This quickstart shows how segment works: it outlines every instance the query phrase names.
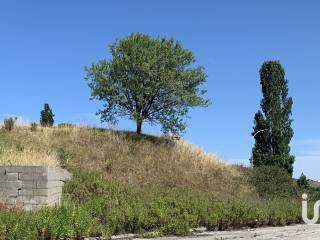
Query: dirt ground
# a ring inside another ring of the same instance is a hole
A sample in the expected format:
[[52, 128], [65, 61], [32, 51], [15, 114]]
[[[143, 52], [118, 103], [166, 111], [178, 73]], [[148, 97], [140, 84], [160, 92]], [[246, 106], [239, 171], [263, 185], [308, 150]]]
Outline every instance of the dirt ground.
[[276, 240], [280, 239], [291, 240], [320, 240], [320, 223], [315, 225], [297, 225], [281, 227], [271, 227], [254, 229], [233, 231], [209, 232], [204, 232], [196, 236], [184, 237], [171, 237], [155, 238], [158, 240], [227, 240], [231, 239], [234, 240], [238, 239], [245, 240]]

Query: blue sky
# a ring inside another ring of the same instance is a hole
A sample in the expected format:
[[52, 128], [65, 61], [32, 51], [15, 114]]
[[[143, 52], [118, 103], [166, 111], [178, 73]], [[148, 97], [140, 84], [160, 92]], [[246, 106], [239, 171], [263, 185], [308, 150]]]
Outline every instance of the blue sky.
[[[300, 175], [302, 171], [309, 177], [320, 180], [320, 112], [316, 109], [320, 99], [318, 92], [320, 85], [319, 77], [320, 61], [319, 1], [268, 0], [218, 1], [170, 1], [124, 0], [110, 1], [87, 0], [23, 1], [7, 0], [0, 2], [0, 119], [12, 115], [21, 117], [25, 121], [39, 121], [39, 113], [45, 102], [49, 102], [56, 115], [56, 122], [69, 122], [93, 125], [100, 125], [95, 113], [102, 104], [89, 100], [90, 92], [84, 79], [84, 67], [103, 58], [109, 58], [108, 46], [118, 39], [126, 36], [133, 32], [147, 33], [155, 37], [160, 36], [173, 37], [181, 42], [184, 47], [193, 51], [199, 64], [204, 66], [209, 79], [206, 85], [208, 96], [214, 103], [208, 108], [191, 111], [187, 132], [183, 137], [208, 151], [213, 152], [230, 162], [248, 164], [251, 148], [251, 134], [254, 114], [258, 109], [261, 96], [258, 71], [262, 63], [267, 60], [280, 60], [286, 71], [286, 76], [289, 81], [290, 94], [294, 101], [293, 113], [295, 134], [292, 144], [292, 154], [296, 155], [295, 176]], [[116, 128], [129, 130], [134, 128], [133, 123], [123, 120]], [[159, 128], [145, 126], [144, 131], [151, 133], [159, 133]]]

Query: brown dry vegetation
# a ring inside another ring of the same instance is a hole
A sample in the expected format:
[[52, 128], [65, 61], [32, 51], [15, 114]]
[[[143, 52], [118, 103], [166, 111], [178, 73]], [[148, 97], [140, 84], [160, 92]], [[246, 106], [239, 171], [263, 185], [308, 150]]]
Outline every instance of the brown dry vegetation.
[[145, 135], [137, 136], [133, 133], [80, 127], [40, 128], [36, 131], [32, 132], [28, 126], [18, 126], [11, 132], [1, 130], [0, 147], [0, 163], [17, 165], [45, 165], [54, 166], [58, 164], [70, 166], [89, 171], [101, 173], [106, 178], [137, 185], [160, 186], [169, 188], [180, 187], [190, 188], [194, 190], [208, 191], [224, 196], [229, 195], [242, 197], [252, 192], [247, 186], [246, 181], [238, 169], [221, 161], [217, 156], [206, 153], [198, 147], [180, 140], [171, 140], [166, 138]]

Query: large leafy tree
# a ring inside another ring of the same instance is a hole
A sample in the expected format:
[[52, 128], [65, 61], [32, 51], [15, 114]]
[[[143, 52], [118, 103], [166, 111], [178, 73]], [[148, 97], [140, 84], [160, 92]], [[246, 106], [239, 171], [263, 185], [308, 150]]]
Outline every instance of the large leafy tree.
[[86, 68], [87, 76], [92, 93], [92, 98], [104, 101], [104, 108], [98, 112], [102, 121], [106, 121], [115, 125], [119, 117], [128, 117], [136, 123], [136, 130], [138, 134], [141, 133], [143, 122], [147, 121], [152, 124], [160, 124], [164, 133], [170, 133], [178, 135], [185, 130], [186, 124], [185, 120], [188, 114], [189, 108], [208, 105], [208, 101], [202, 97], [205, 91], [200, 89], [201, 85], [206, 81], [206, 76], [203, 71], [202, 67], [194, 66], [195, 59], [191, 51], [185, 49], [177, 42], [172, 39], [161, 38], [156, 39], [144, 34], [131, 34], [131, 35], [112, 44], [110, 48], [112, 59], [108, 61], [102, 60]]
[[254, 121], [254, 130], [252, 134], [255, 138], [255, 145], [253, 149], [253, 157], [252, 161], [254, 166], [268, 165], [277, 166], [286, 170], [292, 175], [293, 170], [294, 156], [290, 156], [290, 142], [294, 133], [291, 126], [292, 120], [292, 107], [293, 103], [292, 98], [288, 96], [288, 82], [285, 78], [285, 72], [279, 61], [267, 61], [262, 66], [260, 70], [260, 78], [262, 89], [263, 98], [261, 101], [261, 109], [255, 114]]

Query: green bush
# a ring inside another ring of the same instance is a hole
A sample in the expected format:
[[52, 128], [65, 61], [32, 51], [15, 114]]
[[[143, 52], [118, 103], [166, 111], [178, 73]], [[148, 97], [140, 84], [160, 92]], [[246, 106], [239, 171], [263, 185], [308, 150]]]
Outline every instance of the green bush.
[[296, 199], [301, 196], [299, 196], [299, 192], [296, 184], [290, 175], [284, 170], [275, 166], [261, 166], [253, 169], [249, 174], [249, 183], [255, 187], [257, 192], [261, 198], [265, 199], [282, 198]]
[[82, 208], [69, 205], [70, 206], [63, 206], [58, 208], [46, 209], [36, 212], [25, 213], [7, 212], [0, 212], [0, 233], [1, 239], [6, 239], [10, 240], [21, 239], [31, 240], [34, 239], [81, 239], [85, 236], [89, 237], [104, 236], [106, 237], [110, 235], [108, 231], [101, 226], [95, 219], [90, 216], [86, 210]]

